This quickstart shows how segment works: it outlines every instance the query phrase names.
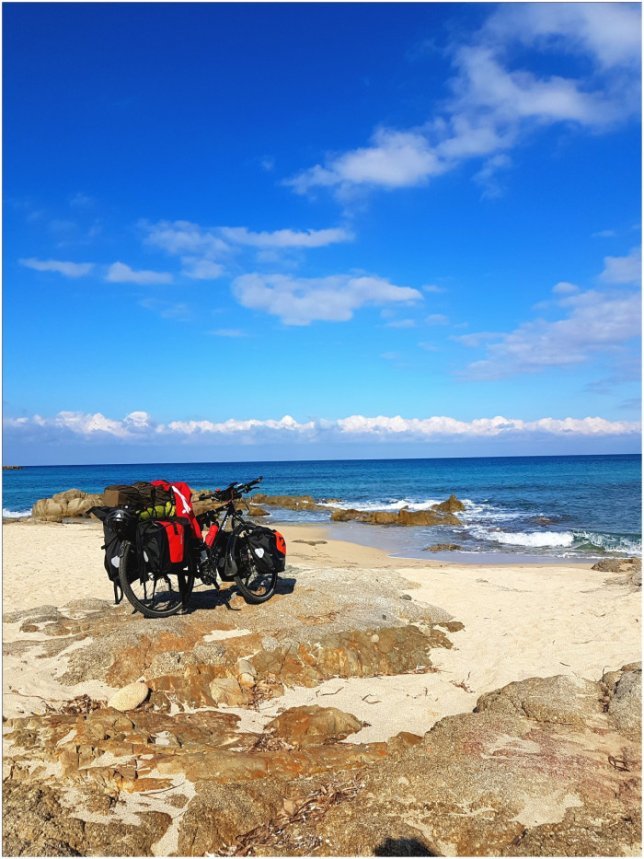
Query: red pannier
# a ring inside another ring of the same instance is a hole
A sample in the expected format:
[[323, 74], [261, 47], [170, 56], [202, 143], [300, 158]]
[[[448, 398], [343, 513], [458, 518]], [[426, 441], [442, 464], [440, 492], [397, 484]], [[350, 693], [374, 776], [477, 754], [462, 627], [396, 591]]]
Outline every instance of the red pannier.
[[138, 548], [146, 569], [151, 572], [160, 574], [177, 571], [183, 568], [185, 557], [185, 533], [183, 524], [177, 521], [165, 520], [142, 521], [138, 525]]

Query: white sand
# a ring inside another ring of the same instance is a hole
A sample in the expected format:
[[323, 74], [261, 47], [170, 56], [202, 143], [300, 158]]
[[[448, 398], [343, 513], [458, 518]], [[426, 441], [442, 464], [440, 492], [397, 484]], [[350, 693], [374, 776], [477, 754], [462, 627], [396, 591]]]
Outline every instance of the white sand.
[[[290, 563], [301, 567], [340, 566], [357, 577], [369, 576], [369, 569], [395, 570], [408, 581], [411, 599], [443, 608], [466, 625], [464, 630], [449, 635], [454, 648], [432, 650], [432, 660], [440, 673], [329, 681], [316, 689], [295, 688], [282, 697], [262, 705], [260, 712], [233, 710], [242, 716], [241, 729], [258, 729], [283, 708], [304, 704], [338, 707], [371, 724], [351, 738], [355, 742], [383, 740], [403, 730], [421, 734], [446, 715], [473, 710], [478, 695], [525, 677], [564, 674], [596, 680], [603, 672], [640, 659], [640, 594], [615, 581], [618, 577], [573, 565], [542, 565], [464, 566], [391, 558], [379, 550], [339, 541], [316, 542], [326, 539], [324, 527], [292, 526], [281, 528], [288, 542]], [[83, 597], [112, 598], [112, 588], [103, 569], [100, 525], [54, 525], [13, 523], [4, 526], [4, 612], [47, 604], [60, 606]], [[52, 679], [52, 666], [41, 660], [43, 672], [33, 673], [16, 659], [5, 661], [5, 692], [9, 684], [23, 692], [57, 697], [65, 691]], [[5, 640], [16, 636], [15, 625], [5, 625]], [[12, 711], [18, 700], [9, 695], [4, 702]], [[27, 698], [21, 697], [18, 705], [28, 710]]]

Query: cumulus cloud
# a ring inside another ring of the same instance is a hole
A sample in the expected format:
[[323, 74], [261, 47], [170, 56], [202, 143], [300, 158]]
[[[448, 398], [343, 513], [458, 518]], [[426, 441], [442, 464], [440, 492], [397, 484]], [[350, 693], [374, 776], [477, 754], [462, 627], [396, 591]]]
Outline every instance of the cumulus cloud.
[[41, 260], [34, 258], [23, 258], [18, 261], [23, 266], [37, 271], [46, 272], [54, 272], [70, 278], [76, 278], [88, 275], [94, 267], [94, 263], [79, 263], [67, 261], [53, 260]]
[[531, 421], [500, 416], [486, 417], [465, 421], [445, 416], [434, 416], [423, 418], [405, 418], [401, 416], [372, 416], [354, 415], [335, 420], [321, 418], [298, 421], [288, 414], [279, 419], [175, 420], [165, 423], [156, 423], [146, 411], [133, 411], [121, 419], [109, 418], [102, 414], [64, 411], [49, 419], [39, 416], [5, 419], [5, 428], [20, 435], [54, 431], [81, 440], [104, 439], [108, 437], [116, 440], [146, 443], [156, 440], [175, 440], [180, 443], [202, 443], [207, 437], [244, 443], [257, 443], [268, 440], [290, 439], [359, 442], [366, 439], [423, 441], [462, 438], [521, 437], [540, 435], [578, 437], [605, 437], [637, 434], [641, 430], [638, 422], [612, 421], [600, 417], [566, 418], [546, 417]]
[[336, 275], [319, 278], [306, 278], [280, 274], [268, 275], [253, 273], [237, 277], [233, 283], [233, 291], [238, 301], [245, 307], [263, 311], [278, 317], [287, 325], [307, 325], [314, 321], [348, 321], [359, 308], [369, 305], [384, 305], [392, 303], [408, 303], [422, 299], [421, 293], [416, 289], [395, 285], [383, 278], [372, 276]]
[[613, 257], [609, 256], [604, 258], [604, 268], [600, 276], [601, 280], [607, 283], [616, 284], [622, 284], [639, 285], [641, 281], [641, 249], [639, 248], [633, 248], [627, 256], [619, 257]]
[[[451, 95], [423, 125], [405, 129], [378, 127], [367, 145], [328, 155], [324, 162], [304, 170], [286, 181], [298, 194], [318, 188], [329, 188], [345, 198], [359, 188], [391, 189], [418, 186], [454, 168], [467, 159], [486, 159], [475, 178], [484, 186], [486, 196], [496, 196], [500, 190], [494, 174], [510, 164], [506, 153], [537, 127], [564, 123], [596, 131], [607, 130], [639, 112], [640, 9], [636, 4], [506, 4], [497, 9], [468, 43], [451, 46], [451, 55], [454, 73], [447, 83]], [[537, 70], [510, 65], [516, 44], [529, 45], [533, 51], [577, 55], [585, 61], [585, 71], [577, 76], [543, 75], [541, 58], [537, 58]]]
[[567, 315], [555, 321], [538, 319], [524, 323], [511, 332], [495, 335], [489, 332], [461, 336], [458, 340], [466, 346], [477, 346], [486, 340], [491, 342], [487, 347], [487, 358], [471, 363], [464, 374], [471, 378], [490, 379], [506, 377], [517, 373], [536, 372], [551, 367], [560, 367], [582, 363], [597, 353], [617, 350], [630, 340], [639, 336], [641, 311], [639, 295], [632, 293], [604, 293], [593, 290], [565, 294], [556, 303]]
[[203, 280], [217, 279], [224, 274], [226, 264], [232, 256], [246, 249], [253, 249], [260, 255], [272, 254], [274, 258], [279, 258], [279, 254], [288, 251], [316, 248], [354, 240], [353, 234], [348, 228], [340, 227], [311, 230], [280, 229], [272, 231], [253, 231], [244, 226], [236, 227], [226, 226], [206, 227], [184, 220], [151, 222], [141, 222], [140, 226], [144, 233], [146, 244], [162, 250], [171, 255], [180, 257], [183, 267], [182, 273], [191, 278]]
[[488, 20], [485, 27], [487, 33], [504, 41], [511, 39], [548, 49], [589, 55], [604, 69], [639, 66], [641, 47], [639, 11], [637, 7], [624, 3], [527, 3], [519, 7], [514, 4], [502, 5]]
[[162, 284], [172, 283], [173, 278], [171, 273], [146, 270], [134, 270], [129, 266], [121, 262], [115, 262], [109, 267], [104, 279], [109, 282], [142, 284], [143, 285]]

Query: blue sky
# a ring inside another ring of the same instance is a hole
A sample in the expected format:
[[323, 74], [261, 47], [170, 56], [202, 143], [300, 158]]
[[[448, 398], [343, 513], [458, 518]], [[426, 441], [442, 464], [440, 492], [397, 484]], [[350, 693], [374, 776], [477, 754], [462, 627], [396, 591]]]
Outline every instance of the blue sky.
[[638, 4], [21, 4], [4, 5], [4, 375], [5, 459], [24, 463], [619, 452], [639, 450], [640, 212], [640, 10]]

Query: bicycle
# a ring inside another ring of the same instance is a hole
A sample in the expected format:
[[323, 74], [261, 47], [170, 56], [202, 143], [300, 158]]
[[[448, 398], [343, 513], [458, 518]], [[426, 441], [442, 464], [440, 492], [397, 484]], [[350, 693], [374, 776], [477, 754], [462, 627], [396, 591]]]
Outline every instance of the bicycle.
[[189, 536], [183, 561], [159, 572], [149, 569], [149, 560], [141, 550], [136, 538], [136, 521], [132, 514], [119, 508], [111, 513], [110, 523], [122, 540], [118, 556], [118, 580], [123, 593], [134, 608], [146, 617], [167, 617], [186, 610], [197, 578], [219, 590], [218, 578], [226, 582], [234, 582], [247, 603], [258, 604], [268, 601], [275, 592], [279, 572], [285, 565], [272, 563], [264, 549], [253, 544], [253, 535], [263, 532], [275, 533], [285, 556], [285, 546], [281, 535], [246, 520], [242, 512], [235, 508], [235, 502], [256, 487], [264, 479], [260, 477], [246, 483], [233, 483], [224, 489], [199, 495], [199, 500], [216, 500], [219, 505], [194, 517], [201, 531], [208, 526], [206, 537], [197, 538], [189, 520], [185, 519], [185, 534]]

